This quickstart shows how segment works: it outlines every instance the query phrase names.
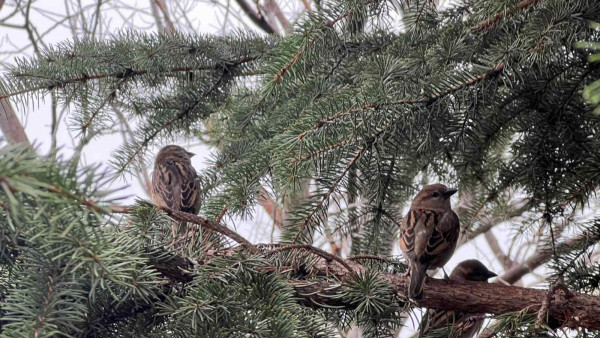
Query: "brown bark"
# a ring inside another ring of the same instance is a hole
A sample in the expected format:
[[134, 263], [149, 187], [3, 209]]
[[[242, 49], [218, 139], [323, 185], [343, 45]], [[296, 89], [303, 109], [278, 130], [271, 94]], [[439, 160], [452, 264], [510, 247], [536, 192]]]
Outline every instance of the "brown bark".
[[[499, 281], [506, 284], [514, 284], [524, 276], [548, 261], [552, 258], [553, 251], [550, 245], [539, 248], [537, 252], [522, 263], [514, 266], [506, 271], [502, 276], [498, 277]], [[593, 238], [595, 234], [588, 233], [586, 232], [577, 237], [569, 239], [557, 245], [555, 250], [558, 252], [568, 251], [570, 247], [578, 243], [587, 241], [588, 238]]]
[[[452, 310], [468, 313], [487, 313], [497, 315], [512, 312], [523, 311], [536, 313], [547, 308], [548, 323], [551, 327], [584, 328], [600, 331], [600, 296], [571, 292], [562, 287], [550, 293], [545, 290], [509, 286], [496, 283], [461, 282], [450, 280], [429, 279], [425, 285], [424, 297], [416, 306], [448, 311]], [[312, 275], [335, 277], [335, 282], [307, 280], [288, 280], [296, 290], [299, 301], [305, 304], [313, 304], [318, 307], [327, 305], [350, 309], [357, 305], [346, 302], [339, 294], [344, 291], [344, 282], [364, 273], [365, 269], [362, 265], [330, 255], [308, 245], [285, 246], [279, 245], [254, 245], [235, 232], [215, 222], [193, 215], [164, 208], [159, 208], [175, 219], [204, 226], [219, 232], [243, 244], [239, 247], [206, 252], [201, 260], [196, 261], [198, 265], [206, 264], [216, 257], [231, 256], [237, 251], [246, 250], [256, 254], [263, 254], [265, 259], [278, 252], [297, 249], [316, 254], [320, 257], [310, 269]], [[191, 267], [184, 258], [171, 261], [167, 264], [150, 263], [166, 277], [177, 282], [189, 282], [193, 277], [186, 272]], [[407, 301], [406, 297], [408, 278], [402, 274], [381, 274], [381, 278], [386, 279], [395, 290], [395, 297], [402, 301]], [[579, 237], [562, 243], [557, 249], [588, 239], [594, 234], [584, 233]], [[541, 250], [531, 263], [538, 263], [548, 259], [550, 250]], [[280, 269], [275, 266], [260, 267], [266, 273], [276, 273]], [[81, 200], [82, 204], [94, 209], [99, 208], [95, 202]], [[112, 212], [129, 212], [129, 208], [113, 206]], [[507, 282], [518, 277], [520, 273], [502, 276]]]
[[267, 22], [264, 16], [260, 13], [255, 12], [253, 8], [244, 0], [236, 0], [236, 2], [245, 13], [251, 20], [255, 24], [264, 31], [269, 34], [273, 34], [277, 32], [277, 30], [271, 26], [271, 24]]
[[0, 99], [0, 129], [5, 137], [8, 143], [12, 144], [21, 143], [28, 145], [30, 145], [29, 141], [23, 127], [18, 118], [8, 99], [4, 98], [5, 99]]
[[[449, 280], [430, 279], [426, 282], [424, 299], [418, 302], [417, 306], [443, 310], [456, 310], [467, 313], [479, 313], [500, 314], [519, 311], [538, 312], [549, 295], [546, 290], [534, 289], [503, 285], [473, 282], [460, 282]], [[596, 296], [566, 291], [561, 289], [551, 294], [547, 307], [549, 323], [552, 327], [564, 327], [573, 328], [584, 327], [595, 330], [600, 330], [600, 296]], [[343, 298], [333, 297], [344, 291], [343, 283], [289, 280], [289, 282], [296, 290], [300, 302], [306, 305], [318, 307], [326, 305], [348, 309], [352, 309], [354, 305], [346, 302]], [[348, 260], [344, 266], [335, 260], [323, 258], [313, 267], [314, 273], [325, 276], [333, 276], [343, 281], [350, 279], [354, 273], [360, 274], [364, 272], [364, 267]], [[406, 302], [407, 277], [400, 274], [382, 274], [382, 278], [386, 279], [395, 288], [397, 297]], [[180, 282], [190, 281], [190, 276], [182, 278], [181, 273], [174, 275], [173, 271], [180, 271], [175, 263], [168, 265], [168, 270], [164, 265], [155, 267], [167, 277]], [[229, 256], [238, 249], [208, 252], [198, 264], [203, 264], [218, 256]], [[277, 267], [266, 267], [264, 272], [277, 272]], [[272, 246], [264, 245], [263, 250]], [[347, 271], [350, 266], [352, 272]]]
[[281, 208], [277, 205], [276, 201], [271, 197], [267, 191], [263, 188], [257, 200], [258, 200], [259, 204], [263, 207], [267, 214], [269, 214], [273, 220], [276, 227], [281, 229], [282, 221], [282, 212]]

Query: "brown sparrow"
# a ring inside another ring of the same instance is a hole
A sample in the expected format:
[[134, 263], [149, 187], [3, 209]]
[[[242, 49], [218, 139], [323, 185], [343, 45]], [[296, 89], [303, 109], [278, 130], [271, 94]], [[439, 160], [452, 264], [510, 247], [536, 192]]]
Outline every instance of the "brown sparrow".
[[451, 210], [450, 197], [458, 191], [441, 184], [434, 184], [423, 187], [413, 200], [409, 211], [402, 221], [401, 228], [400, 246], [409, 266], [408, 273], [410, 277], [408, 289], [408, 299], [419, 300], [423, 298], [423, 285], [427, 270], [439, 268], [446, 264], [453, 254], [455, 249], [459, 233], [459, 220], [456, 214]]
[[[473, 314], [466, 314], [461, 312], [449, 311], [442, 311], [429, 309], [423, 318], [421, 325], [422, 328], [421, 333], [424, 338], [433, 330], [446, 327], [450, 328], [449, 337], [458, 338], [471, 338], [480, 330], [484, 320], [481, 315]], [[497, 276], [496, 274], [490, 271], [478, 260], [473, 259], [466, 260], [458, 264], [456, 268], [451, 272], [450, 279], [458, 281], [471, 281], [486, 282], [490, 278]]]
[[[200, 208], [200, 200], [199, 196], [200, 188], [200, 182], [196, 171], [191, 164], [191, 157], [195, 155], [176, 145], [169, 145], [162, 148], [157, 155], [154, 164], [154, 170], [152, 176], [151, 196], [154, 204], [175, 210], [193, 214], [197, 214]], [[173, 240], [175, 241], [182, 235], [187, 233], [187, 226], [185, 222], [172, 224], [172, 230]]]

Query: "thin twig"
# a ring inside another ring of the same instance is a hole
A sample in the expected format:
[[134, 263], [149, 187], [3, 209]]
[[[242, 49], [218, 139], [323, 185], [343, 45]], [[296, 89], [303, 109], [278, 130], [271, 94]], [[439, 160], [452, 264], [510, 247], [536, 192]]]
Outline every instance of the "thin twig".
[[500, 21], [505, 17], [513, 15], [516, 11], [523, 10], [536, 3], [542, 0], [523, 0], [516, 5], [516, 10], [508, 9], [504, 11], [496, 13], [492, 18], [485, 20], [474, 26], [470, 28], [473, 31], [491, 27], [496, 23]]
[[173, 23], [171, 19], [167, 8], [165, 4], [162, 0], [154, 0], [155, 3], [161, 11], [163, 15], [163, 18], [167, 27], [167, 28], [166, 32], [171, 33], [175, 32], [175, 28]]
[[236, 0], [236, 2], [251, 20], [253, 22], [264, 31], [269, 34], [274, 34], [278, 31], [272, 27], [260, 13], [255, 12], [245, 0]]

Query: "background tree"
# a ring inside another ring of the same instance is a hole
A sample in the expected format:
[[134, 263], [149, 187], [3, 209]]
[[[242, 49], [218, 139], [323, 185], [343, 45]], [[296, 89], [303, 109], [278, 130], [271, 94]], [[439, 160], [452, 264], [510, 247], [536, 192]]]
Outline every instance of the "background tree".
[[[600, 18], [600, 4], [586, 0], [493, 1], [466, 2], [438, 11], [434, 2], [318, 1], [285, 39], [241, 32], [223, 37], [179, 33], [169, 28], [166, 13], [161, 34], [129, 32], [107, 39], [88, 38], [40, 49], [34, 58], [20, 59], [8, 68], [0, 88], [0, 99], [13, 98], [24, 104], [49, 91], [58, 106], [68, 106], [69, 124], [82, 141], [114, 132], [120, 113], [133, 129], [112, 161], [117, 174], [140, 171], [152, 147], [179, 137], [200, 138], [213, 148], [212, 165], [202, 172], [204, 200], [200, 218], [165, 210], [166, 215], [140, 201], [133, 207], [120, 207], [103, 188], [112, 175], [78, 165], [78, 160], [40, 157], [21, 147], [4, 147], [0, 163], [2, 222], [2, 333], [6, 335], [127, 335], [160, 336], [170, 332], [185, 335], [328, 336], [356, 324], [366, 336], [394, 335], [414, 307], [404, 301], [403, 262], [391, 256], [403, 208], [423, 183], [439, 180], [460, 187], [457, 209], [462, 225], [462, 244], [481, 233], [506, 269], [500, 279], [510, 285], [541, 264], [549, 263], [541, 282], [550, 288], [548, 292], [489, 285], [457, 285], [432, 281], [420, 306], [491, 314], [498, 321], [490, 330], [502, 336], [544, 335], [561, 326], [566, 329], [555, 334], [587, 336], [599, 329], [597, 241], [600, 233], [595, 209], [599, 167], [598, 118], [582, 98], [582, 89], [598, 77], [598, 65], [588, 63], [588, 50], [574, 48], [577, 41], [598, 41], [598, 32], [588, 25]], [[260, 202], [269, 206], [283, 228], [277, 244], [254, 245], [221, 224], [223, 220], [252, 216]], [[168, 250], [170, 218], [194, 222], [193, 244], [178, 252]], [[490, 229], [508, 219], [516, 235], [505, 254]], [[252, 21], [266, 31], [267, 15], [245, 10]], [[309, 244], [322, 237], [331, 243], [331, 254]], [[512, 260], [536, 249], [536, 253], [518, 263]], [[156, 2], [152, 6], [158, 14], [166, 2]], [[282, 201], [283, 211], [275, 204], [267, 201]]]

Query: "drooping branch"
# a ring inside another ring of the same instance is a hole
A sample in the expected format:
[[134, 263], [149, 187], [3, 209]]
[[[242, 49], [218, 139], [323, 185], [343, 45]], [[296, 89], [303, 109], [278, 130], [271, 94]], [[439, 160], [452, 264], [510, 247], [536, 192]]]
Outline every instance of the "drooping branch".
[[352, 167], [360, 158], [367, 149], [367, 144], [361, 148], [361, 149], [357, 151], [355, 155], [343, 171], [333, 183], [329, 189], [325, 194], [318, 204], [313, 208], [310, 214], [306, 217], [304, 221], [301, 225], [298, 232], [292, 240], [292, 243], [296, 243], [299, 239], [304, 230], [315, 216], [320, 208], [328, 201], [330, 196], [335, 190], [345, 176]]

